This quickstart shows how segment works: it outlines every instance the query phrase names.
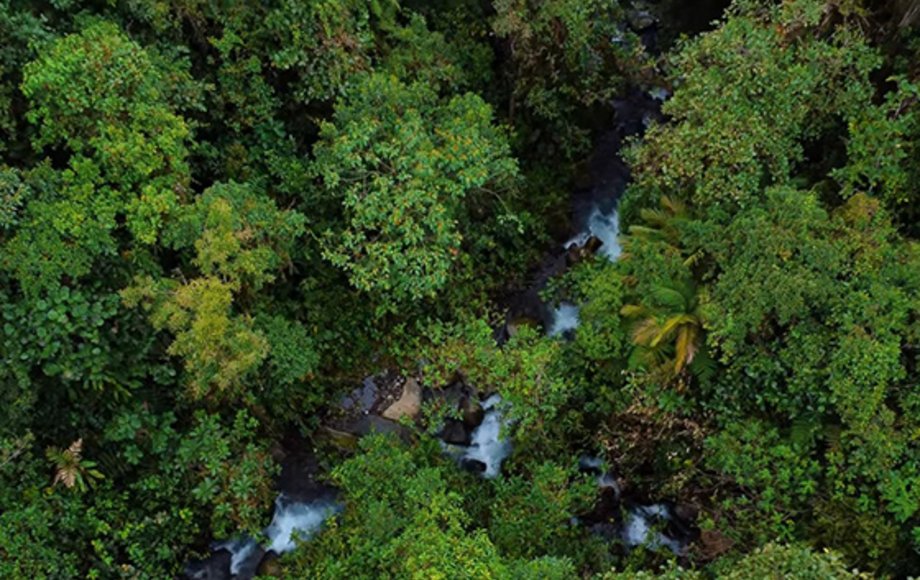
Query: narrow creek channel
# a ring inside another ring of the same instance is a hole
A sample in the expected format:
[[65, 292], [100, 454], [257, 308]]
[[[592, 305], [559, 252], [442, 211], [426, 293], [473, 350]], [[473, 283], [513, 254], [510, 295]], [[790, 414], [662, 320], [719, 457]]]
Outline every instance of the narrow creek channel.
[[[629, 169], [620, 154], [628, 139], [640, 135], [651, 121], [661, 118], [660, 108], [669, 93], [658, 87], [633, 88], [611, 104], [614, 111], [614, 125], [597, 139], [588, 166], [588, 186], [572, 193], [571, 204], [573, 230], [567, 240], [548, 255], [538, 268], [530, 286], [509, 301], [505, 326], [495, 334], [499, 341], [506, 339], [517, 320], [526, 319], [540, 321], [549, 336], [565, 340], [578, 330], [579, 306], [570, 302], [546, 305], [540, 294], [552, 278], [561, 274], [578, 259], [576, 255], [597, 254], [613, 262], [620, 257], [618, 201], [629, 182]], [[185, 577], [197, 580], [235, 579], [247, 580], [255, 576], [264, 562], [296, 547], [295, 536], [306, 540], [320, 530], [324, 521], [342, 509], [334, 490], [312, 481], [317, 469], [315, 465], [303, 465], [302, 458], [286, 461], [279, 485], [273, 517], [261, 540], [246, 536], [213, 542], [211, 557], [188, 564]], [[596, 476], [602, 505], [612, 514], [613, 506], [622, 517], [599, 519], [572, 517], [573, 524], [586, 526], [594, 533], [629, 546], [665, 547], [678, 554], [685, 550], [690, 538], [687, 524], [675, 516], [673, 506], [667, 503], [641, 504], [622, 497], [617, 480], [600, 459], [586, 456], [579, 460], [581, 470]], [[513, 442], [503, 438], [502, 404], [496, 394], [477, 404], [481, 409], [477, 423], [453, 438], [442, 430], [442, 445], [446, 453], [455, 458], [460, 466], [488, 478], [499, 476], [504, 459], [512, 453]], [[362, 423], [356, 433], [398, 430], [398, 425], [381, 418], [375, 411], [379, 388], [373, 376], [343, 401], [343, 407], [358, 411]], [[645, 42], [656, 42], [652, 33]], [[472, 394], [458, 393], [459, 400]]]

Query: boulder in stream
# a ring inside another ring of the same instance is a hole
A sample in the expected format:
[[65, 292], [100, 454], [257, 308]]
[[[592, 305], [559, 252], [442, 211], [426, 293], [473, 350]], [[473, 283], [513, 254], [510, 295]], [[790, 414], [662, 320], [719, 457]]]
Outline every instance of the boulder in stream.
[[373, 433], [386, 434], [394, 434], [402, 438], [408, 438], [408, 432], [405, 427], [393, 421], [374, 415], [369, 415], [361, 418], [355, 422], [349, 425], [349, 432], [360, 437]]
[[272, 551], [269, 551], [262, 560], [258, 568], [257, 573], [258, 577], [282, 577], [282, 571], [281, 566], [278, 560], [279, 555]]
[[460, 401], [460, 409], [463, 419], [463, 423], [467, 429], [474, 429], [480, 425], [483, 421], [485, 413], [480, 401], [469, 393]]
[[343, 410], [356, 412], [367, 413], [372, 409], [377, 400], [379, 388], [374, 377], [370, 376], [364, 379], [361, 387], [358, 387], [347, 396], [343, 398], [340, 404]]
[[392, 421], [397, 421], [404, 417], [408, 417], [414, 420], [419, 414], [421, 410], [422, 398], [422, 389], [416, 379], [410, 377], [404, 382], [402, 393], [399, 399], [384, 410], [382, 414], [383, 417]]
[[464, 456], [459, 463], [460, 467], [472, 473], [481, 474], [485, 474], [488, 468], [487, 464], [483, 461]]
[[364, 415], [350, 420], [337, 422], [334, 426], [324, 426], [324, 432], [330, 442], [341, 449], [348, 450], [355, 450], [359, 438], [373, 433], [382, 434], [393, 434], [407, 442], [411, 440], [411, 432], [401, 424], [376, 415]]
[[585, 237], [583, 243], [580, 238], [570, 242], [566, 250], [566, 262], [570, 267], [593, 256], [603, 247], [604, 243], [598, 236], [591, 234]]
[[471, 439], [471, 435], [464, 422], [453, 419], [448, 419], [440, 432], [440, 438], [448, 444], [466, 446], [470, 445]]
[[231, 567], [232, 553], [226, 549], [218, 549], [211, 554], [208, 558], [190, 563], [185, 570], [185, 575], [188, 580], [231, 580], [232, 576]]

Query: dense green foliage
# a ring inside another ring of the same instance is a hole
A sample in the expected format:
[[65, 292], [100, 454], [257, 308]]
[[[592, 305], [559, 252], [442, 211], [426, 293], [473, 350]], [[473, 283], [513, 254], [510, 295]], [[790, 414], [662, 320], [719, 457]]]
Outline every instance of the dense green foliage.
[[[167, 578], [208, 553], [210, 540], [257, 534], [270, 522], [283, 455], [298, 445], [318, 453], [319, 477], [336, 488], [343, 510], [266, 572], [287, 578], [822, 578], [905, 577], [920, 572], [920, 38], [911, 4], [850, 0], [734, 0], [708, 30], [681, 36], [681, 2], [654, 2], [667, 45], [649, 50], [643, 3], [614, 0], [278, 0], [236, 3], [166, 0], [117, 2], [0, 0], [0, 536], [0, 578]], [[632, 177], [620, 201], [622, 257], [582, 256], [541, 290], [544, 298], [578, 303], [580, 324], [571, 337], [547, 337], [536, 320], [499, 321], [568, 228], [569, 195], [591, 180], [589, 153], [615, 123], [637, 122], [612, 100], [662, 86], [673, 94], [622, 151]], [[434, 434], [479, 411], [446, 405], [459, 390], [480, 398], [497, 393], [513, 451], [494, 480], [462, 471]], [[367, 376], [385, 370], [418, 378], [425, 388], [419, 418], [356, 441], [340, 432], [341, 399]], [[668, 501], [690, 532], [680, 555], [656, 545], [630, 547], [588, 521], [604, 508], [609, 521], [622, 520], [630, 504]], [[577, 468], [584, 455], [599, 455], [616, 478], [617, 504], [610, 508], [611, 489]]]

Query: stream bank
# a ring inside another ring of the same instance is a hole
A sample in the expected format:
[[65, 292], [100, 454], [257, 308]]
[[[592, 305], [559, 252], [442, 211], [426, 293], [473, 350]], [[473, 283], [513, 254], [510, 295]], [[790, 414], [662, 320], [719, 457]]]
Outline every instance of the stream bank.
[[[588, 164], [586, 184], [571, 195], [571, 222], [575, 227], [566, 240], [547, 254], [535, 270], [526, 288], [507, 301], [505, 321], [494, 333], [499, 344], [507, 340], [521, 324], [539, 324], [549, 336], [563, 339], [578, 331], [578, 305], [568, 302], [549, 304], [541, 296], [551, 279], [563, 275], [572, 265], [599, 254], [612, 262], [620, 257], [618, 202], [630, 179], [629, 168], [619, 155], [627, 141], [661, 118], [660, 106], [669, 93], [658, 87], [634, 88], [610, 104], [614, 112], [614, 125], [598, 137]], [[459, 380], [442, 388], [428, 388], [413, 378], [386, 372], [367, 378], [340, 402], [340, 413], [324, 425], [322, 434], [341, 448], [352, 449], [359, 438], [370, 433], [391, 433], [408, 441], [414, 434], [400, 422], [416, 420], [422, 405], [437, 398], [456, 410], [461, 419], [448, 419], [438, 434], [446, 454], [455, 458], [459, 466], [487, 478], [499, 476], [502, 462], [512, 452], [513, 442], [503, 438], [502, 402], [496, 395], [482, 393]], [[274, 557], [294, 547], [291, 535], [295, 531], [305, 539], [320, 529], [324, 520], [339, 511], [335, 490], [318, 483], [320, 470], [314, 455], [307, 453], [285, 457], [272, 523], [265, 529], [265, 542], [243, 537], [213, 544], [210, 558], [189, 565], [186, 574], [198, 580], [249, 579], [269, 565]], [[691, 514], [670, 502], [644, 503], [623, 495], [620, 480], [597, 458], [582, 458], [581, 469], [597, 477], [598, 499], [592, 512], [573, 516], [573, 522], [610, 541], [618, 541], [628, 547], [645, 546], [668, 549], [681, 556], [695, 535]], [[632, 15], [640, 21], [642, 40], [653, 53], [657, 42], [655, 21], [645, 13]]]

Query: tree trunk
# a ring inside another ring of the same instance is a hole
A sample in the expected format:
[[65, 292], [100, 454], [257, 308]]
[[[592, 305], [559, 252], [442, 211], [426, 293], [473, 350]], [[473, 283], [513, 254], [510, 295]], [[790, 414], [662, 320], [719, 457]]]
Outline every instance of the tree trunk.
[[898, 26], [902, 28], [914, 26], [920, 22], [920, 0], [897, 0], [897, 7], [896, 9], [900, 19]]

